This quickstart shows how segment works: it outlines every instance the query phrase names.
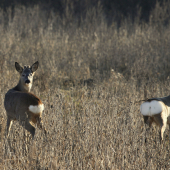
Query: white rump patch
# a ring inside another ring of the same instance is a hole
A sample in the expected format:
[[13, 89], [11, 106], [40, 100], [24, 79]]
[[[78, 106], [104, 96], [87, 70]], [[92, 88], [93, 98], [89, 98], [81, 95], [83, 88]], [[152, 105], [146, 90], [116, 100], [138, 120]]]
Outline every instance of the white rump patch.
[[30, 111], [36, 114], [41, 113], [44, 109], [44, 105], [42, 104], [38, 105], [34, 105], [36, 106], [30, 105], [29, 107], [29, 111]]
[[162, 112], [163, 110], [163, 106], [164, 104], [160, 101], [152, 100], [154, 101], [148, 102], [148, 101], [141, 104], [140, 109], [140, 110], [142, 114], [142, 115], [146, 116], [150, 116], [158, 114]]

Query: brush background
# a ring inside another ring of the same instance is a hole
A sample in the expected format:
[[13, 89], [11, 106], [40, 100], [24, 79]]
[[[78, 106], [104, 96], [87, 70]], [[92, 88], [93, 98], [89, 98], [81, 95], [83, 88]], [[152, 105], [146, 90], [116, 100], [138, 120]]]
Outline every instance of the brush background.
[[[140, 5], [137, 11], [132, 14], [128, 11], [124, 14], [119, 8], [114, 5], [113, 10], [103, 4], [103, 1], [95, 1], [94, 6], [89, 0], [85, 8], [77, 8], [75, 1], [63, 1], [61, 10], [58, 11], [42, 4], [33, 4], [25, 6], [25, 4], [16, 4], [11, 7], [7, 4], [0, 11], [0, 86], [1, 95], [0, 106], [1, 111], [0, 116], [0, 169], [38, 169], [42, 170], [53, 169], [105, 169], [109, 170], [116, 169], [170, 169], [170, 142], [168, 128], [165, 130], [163, 144], [160, 143], [159, 128], [154, 125], [150, 129], [144, 125], [142, 116], [139, 110], [141, 104], [140, 100], [153, 97], [160, 97], [169, 95], [170, 53], [170, 25], [169, 23], [170, 15], [169, 11], [170, 3], [155, 3], [145, 16]], [[32, 92], [41, 98], [45, 106], [45, 110], [42, 118], [48, 133], [47, 137], [37, 128], [34, 142], [32, 142], [30, 134], [20, 126], [18, 122], [13, 123], [8, 140], [5, 137], [6, 119], [6, 115], [3, 103], [5, 93], [18, 83], [19, 76], [14, 66], [15, 60], [23, 65], [31, 65], [37, 60], [41, 63], [35, 75]], [[89, 82], [89, 78], [93, 79], [93, 83]], [[87, 79], [85, 86], [83, 81]], [[115, 13], [114, 9], [118, 9]]]

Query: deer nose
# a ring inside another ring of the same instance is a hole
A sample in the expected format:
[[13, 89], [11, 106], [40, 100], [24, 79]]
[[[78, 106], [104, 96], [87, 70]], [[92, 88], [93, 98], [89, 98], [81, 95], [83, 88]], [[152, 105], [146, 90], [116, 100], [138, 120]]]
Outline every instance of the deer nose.
[[30, 83], [30, 80], [26, 80], [25, 83], [28, 84]]

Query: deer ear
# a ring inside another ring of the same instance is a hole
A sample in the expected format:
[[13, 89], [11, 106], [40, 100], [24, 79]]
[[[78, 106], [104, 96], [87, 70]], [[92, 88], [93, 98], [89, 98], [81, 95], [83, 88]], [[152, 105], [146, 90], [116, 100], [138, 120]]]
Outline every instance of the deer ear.
[[19, 63], [15, 62], [15, 67], [17, 71], [21, 74], [23, 71], [23, 67], [21, 67]]
[[39, 63], [37, 60], [31, 67], [31, 71], [34, 72], [38, 69]]

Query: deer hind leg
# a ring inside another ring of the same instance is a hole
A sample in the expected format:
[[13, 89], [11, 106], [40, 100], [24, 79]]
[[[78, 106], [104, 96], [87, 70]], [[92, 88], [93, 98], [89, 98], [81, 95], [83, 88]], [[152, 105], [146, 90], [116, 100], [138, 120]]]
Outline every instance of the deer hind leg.
[[[168, 122], [169, 128], [169, 132], [170, 130], [170, 122]], [[169, 141], [170, 139], [170, 133], [169, 135]]]
[[47, 132], [44, 126], [43, 125], [43, 121], [42, 123], [41, 117], [37, 117], [36, 119], [37, 127], [43, 130], [46, 136]]
[[34, 114], [33, 113], [30, 119], [30, 121], [37, 125], [38, 128], [43, 130], [43, 131], [45, 134], [46, 136], [47, 132], [44, 126], [43, 125], [43, 121], [42, 123], [41, 117]]
[[33, 139], [34, 139], [35, 131], [35, 127], [31, 125], [28, 119], [25, 121], [25, 123], [24, 128], [31, 133]]
[[163, 141], [163, 136], [166, 129], [167, 122], [167, 118], [166, 118], [162, 120], [163, 122], [163, 124], [161, 128], [161, 138]]
[[6, 132], [7, 138], [9, 136], [9, 132], [11, 128], [13, 121], [8, 115], [7, 120], [7, 128]]
[[161, 127], [161, 138], [163, 142], [163, 138], [164, 132], [166, 128], [166, 124], [162, 124], [164, 125]]
[[144, 123], [147, 124], [149, 116], [143, 116], [144, 119]]
[[152, 124], [154, 120], [153, 121], [153, 117], [147, 116], [143, 116], [144, 120], [144, 123], [149, 125], [150, 128]]
[[161, 127], [160, 135], [161, 139], [162, 142], [163, 140], [163, 138], [167, 123], [167, 118], [166, 117], [162, 117], [162, 113], [160, 114], [154, 115], [154, 119], [157, 124]]

